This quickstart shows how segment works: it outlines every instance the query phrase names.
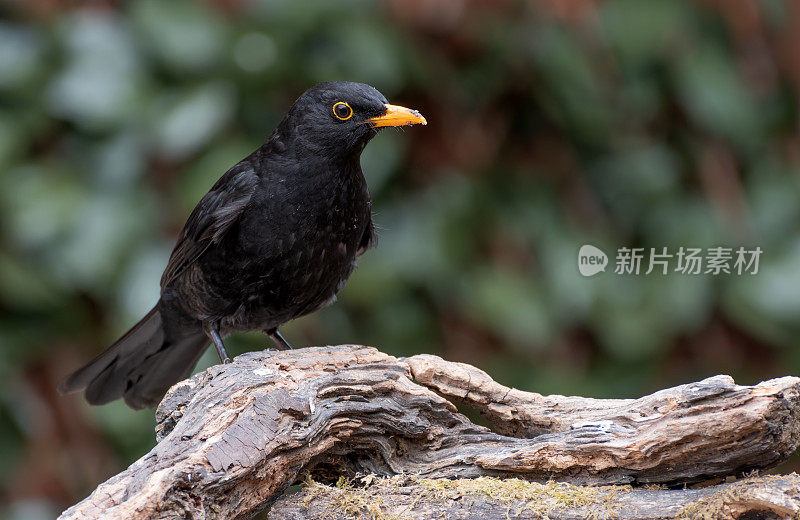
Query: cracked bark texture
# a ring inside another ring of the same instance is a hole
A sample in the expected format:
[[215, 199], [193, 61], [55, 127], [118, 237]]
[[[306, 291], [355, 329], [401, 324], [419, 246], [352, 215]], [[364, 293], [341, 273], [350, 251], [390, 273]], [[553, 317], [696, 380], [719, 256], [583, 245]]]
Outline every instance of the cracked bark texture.
[[[173, 387], [157, 409], [157, 445], [129, 468], [99, 486], [89, 497], [64, 512], [60, 518], [247, 518], [273, 503], [287, 487], [307, 473], [324, 480], [340, 475], [373, 474], [384, 476], [407, 474], [433, 478], [516, 477], [537, 481], [557, 480], [578, 485], [691, 483], [772, 466], [789, 457], [800, 441], [800, 378], [784, 377], [752, 386], [738, 386], [726, 375], [665, 390], [639, 399], [607, 400], [541, 395], [505, 388], [476, 368], [425, 354], [401, 360], [366, 346], [337, 346], [300, 349], [286, 352], [251, 352], [238, 357], [233, 364], [215, 366]], [[487, 418], [494, 430], [473, 424], [458, 412], [451, 400], [477, 408]]]

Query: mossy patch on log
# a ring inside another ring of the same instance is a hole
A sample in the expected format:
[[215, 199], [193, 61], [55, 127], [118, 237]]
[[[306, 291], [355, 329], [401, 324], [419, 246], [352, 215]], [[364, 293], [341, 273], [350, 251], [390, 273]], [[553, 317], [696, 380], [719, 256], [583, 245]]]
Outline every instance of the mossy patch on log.
[[617, 501], [619, 494], [628, 491], [630, 486], [609, 486], [597, 487], [577, 486], [561, 482], [536, 483], [516, 478], [481, 477], [469, 479], [437, 479], [406, 476], [382, 478], [369, 475], [355, 480], [341, 479], [331, 487], [306, 478], [303, 503], [307, 506], [318, 497], [326, 497], [331, 507], [313, 518], [323, 520], [346, 517], [353, 518], [368, 518], [372, 520], [401, 520], [403, 515], [384, 500], [388, 493], [402, 495], [414, 493], [415, 497], [413, 504], [402, 509], [410, 510], [419, 505], [446, 502], [472, 496], [504, 506], [508, 517], [518, 516], [521, 512], [532, 513], [543, 518], [560, 509], [585, 509], [590, 520], [614, 519], [619, 508]]
[[[766, 489], [765, 484], [771, 482], [779, 483], [786, 479], [785, 475], [764, 476], [758, 477], [754, 475], [737, 481], [730, 486], [688, 504], [680, 510], [677, 517], [689, 520], [715, 520], [721, 518], [738, 518], [742, 513], [757, 511], [756, 507], [762, 503], [764, 508], [759, 515], [752, 517], [767, 520], [779, 520], [783, 518], [796, 518], [793, 512], [788, 507], [785, 511], [775, 508], [776, 504], [770, 504], [764, 497], [758, 496]], [[797, 476], [793, 472], [790, 476]]]

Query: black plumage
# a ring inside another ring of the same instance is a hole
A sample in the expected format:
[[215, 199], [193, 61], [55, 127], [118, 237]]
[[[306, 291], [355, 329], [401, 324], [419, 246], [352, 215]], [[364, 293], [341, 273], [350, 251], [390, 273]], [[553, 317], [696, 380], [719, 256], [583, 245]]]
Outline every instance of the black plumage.
[[161, 296], [155, 307], [115, 344], [66, 379], [59, 389], [63, 392], [85, 391], [87, 402], [101, 404], [123, 397], [133, 409], [154, 406], [172, 384], [188, 376], [211, 339], [224, 362], [228, 360], [221, 338], [236, 331], [264, 330], [282, 347], [289, 347], [277, 331], [280, 325], [330, 304], [355, 268], [355, 259], [375, 243], [368, 189], [360, 165], [360, 153], [381, 127], [425, 123], [425, 119], [416, 111], [388, 104], [384, 96], [368, 85], [346, 82], [328, 82], [313, 87], [301, 95], [264, 144], [225, 173], [196, 206], [181, 232], [161, 280]]

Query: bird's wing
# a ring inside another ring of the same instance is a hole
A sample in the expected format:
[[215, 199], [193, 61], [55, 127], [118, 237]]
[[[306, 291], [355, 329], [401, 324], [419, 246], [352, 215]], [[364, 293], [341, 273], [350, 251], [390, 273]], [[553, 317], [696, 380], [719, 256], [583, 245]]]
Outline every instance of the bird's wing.
[[371, 218], [370, 219], [365, 229], [360, 241], [356, 254], [357, 257], [365, 253], [367, 249], [374, 247], [377, 243], [377, 236], [374, 225]]
[[251, 165], [244, 163], [239, 163], [224, 174], [201, 200], [192, 212], [179, 236], [161, 280], [161, 288], [167, 286], [188, 266], [197, 260], [209, 246], [219, 242], [232, 225], [239, 217], [250, 200], [259, 180]]

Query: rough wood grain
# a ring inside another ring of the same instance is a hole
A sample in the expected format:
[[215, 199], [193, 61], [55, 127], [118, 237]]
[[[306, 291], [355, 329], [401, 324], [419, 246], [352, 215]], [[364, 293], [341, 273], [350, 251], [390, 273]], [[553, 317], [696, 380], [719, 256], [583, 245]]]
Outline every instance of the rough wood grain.
[[326, 486], [314, 483], [297, 493], [285, 495], [274, 504], [268, 515], [268, 520], [325, 520], [339, 518], [374, 520], [389, 519], [420, 520], [441, 519], [464, 520], [585, 520], [673, 520], [686, 519], [709, 520], [782, 520], [800, 517], [800, 477], [793, 475], [747, 478], [735, 482], [696, 489], [652, 489], [623, 486], [588, 487], [552, 482], [542, 484], [513, 479], [502, 480], [485, 478], [452, 480], [407, 478], [378, 479], [365, 485]]
[[[341, 346], [302, 349], [286, 352], [253, 352], [238, 357], [233, 364], [213, 367], [173, 387], [158, 408], [157, 446], [126, 470], [102, 484], [88, 498], [64, 512], [61, 518], [248, 518], [271, 503], [306, 471], [317, 477], [370, 473], [380, 475], [413, 474], [425, 477], [519, 476], [531, 480], [557, 479], [575, 484], [631, 484], [691, 482], [775, 465], [795, 450], [799, 439], [800, 379], [789, 377], [769, 381], [753, 387], [737, 386], [725, 375], [632, 400], [599, 400], [537, 396], [509, 390], [467, 365], [452, 366], [430, 355], [400, 360], [369, 347]], [[511, 437], [471, 423], [450, 402], [424, 385], [428, 385], [445, 395], [454, 394], [479, 409], [482, 401], [493, 423], [509, 422], [503, 432], [526, 432], [529, 438]], [[465, 370], [466, 384], [457, 383], [455, 368]], [[455, 394], [459, 385], [469, 392]], [[522, 427], [528, 419], [534, 426]]]

